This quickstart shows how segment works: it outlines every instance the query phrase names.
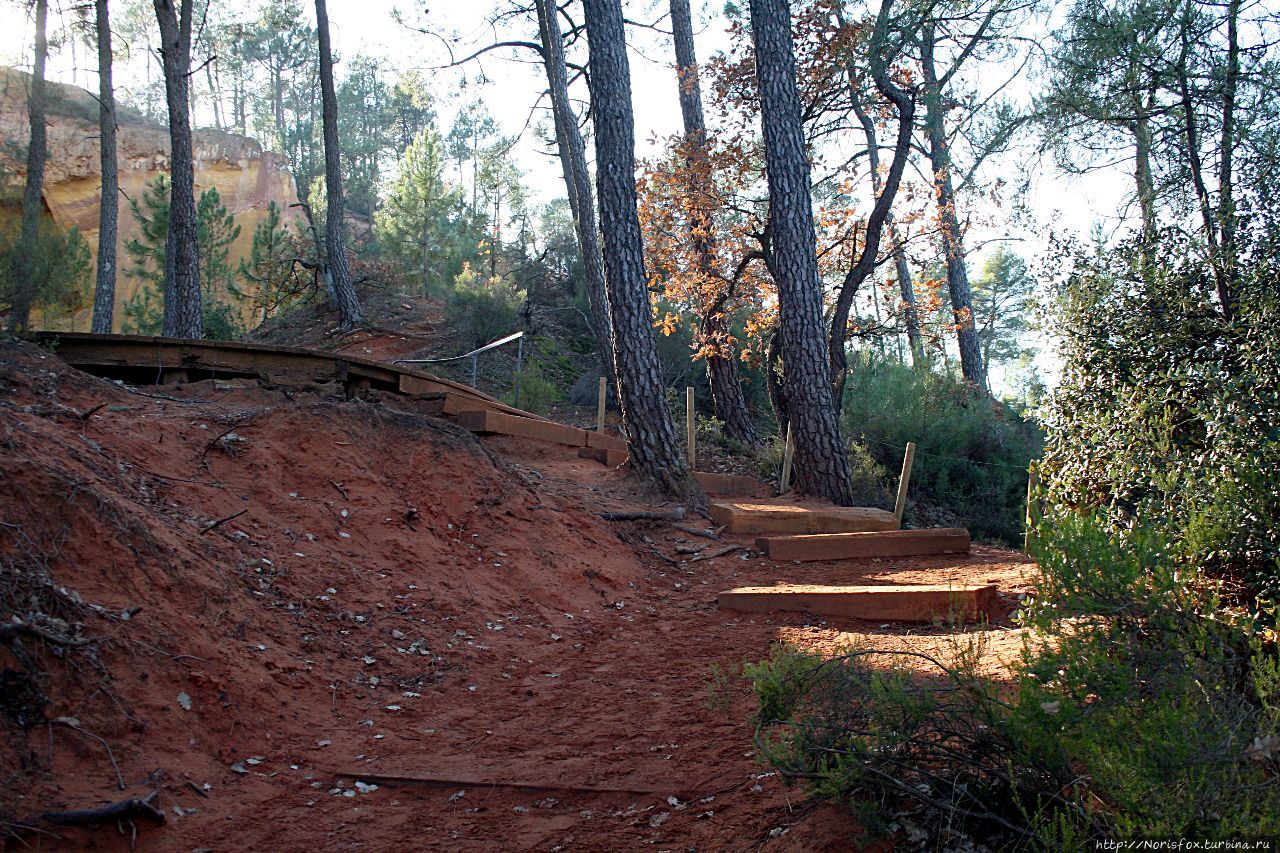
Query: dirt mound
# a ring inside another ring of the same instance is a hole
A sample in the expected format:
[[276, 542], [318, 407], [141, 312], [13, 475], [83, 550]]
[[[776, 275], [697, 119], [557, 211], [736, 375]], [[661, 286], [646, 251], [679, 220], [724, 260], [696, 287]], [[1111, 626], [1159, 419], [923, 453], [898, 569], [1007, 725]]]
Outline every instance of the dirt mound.
[[[465, 690], [463, 672], [489, 649], [481, 632], [540, 630], [572, 613], [610, 605], [644, 569], [590, 513], [539, 494], [467, 433], [447, 423], [366, 403], [286, 397], [233, 383], [203, 383], [185, 388], [187, 399], [131, 390], [75, 372], [47, 354], [22, 345], [0, 344], [0, 405], [4, 426], [0, 472], [7, 496], [0, 519], [5, 571], [2, 608], [32, 627], [24, 643], [51, 666], [46, 678], [28, 683], [12, 668], [9, 695], [27, 695], [8, 716], [26, 735], [8, 739], [4, 766], [19, 769], [28, 784], [5, 786], [1, 807], [8, 822], [113, 796], [111, 759], [90, 732], [114, 744], [120, 776], [129, 791], [146, 781], [179, 792], [189, 780], [222, 782], [254, 755], [274, 770], [321, 754], [358, 720], [334, 720], [334, 710], [399, 706], [408, 712], [424, 688]], [[52, 748], [35, 735], [42, 719], [77, 720], [51, 729]], [[44, 630], [72, 641], [65, 647], [36, 636]]]

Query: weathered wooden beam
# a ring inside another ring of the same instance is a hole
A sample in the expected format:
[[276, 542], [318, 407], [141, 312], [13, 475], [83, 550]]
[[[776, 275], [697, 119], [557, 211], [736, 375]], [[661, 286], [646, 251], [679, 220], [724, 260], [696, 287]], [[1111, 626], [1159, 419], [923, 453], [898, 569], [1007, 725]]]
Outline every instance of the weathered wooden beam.
[[751, 477], [710, 472], [694, 472], [695, 479], [704, 492], [710, 495], [737, 496], [748, 496], [758, 493], [762, 487], [760, 483]]
[[744, 587], [721, 592], [717, 598], [720, 609], [747, 613], [796, 612], [879, 621], [927, 622], [959, 618], [970, 620], [992, 615], [997, 602], [997, 588], [993, 585], [857, 586], [793, 585], [774, 587]]
[[777, 560], [812, 561], [883, 557], [901, 557], [953, 553], [967, 554], [970, 549], [970, 537], [967, 530], [952, 528], [922, 529], [765, 537], [757, 540], [757, 547], [771, 559]]
[[735, 533], [755, 533], [760, 534], [850, 532], [896, 530], [899, 524], [893, 514], [879, 509], [863, 507], [842, 507], [813, 503], [798, 503], [775, 501], [719, 501], [710, 504], [709, 509], [712, 519]]
[[573, 427], [545, 421], [540, 421], [519, 417], [488, 409], [460, 411], [456, 416], [457, 423], [465, 429], [479, 433], [507, 435], [577, 447], [587, 447], [587, 436], [598, 434]]
[[579, 449], [578, 454], [580, 458], [592, 459], [609, 468], [617, 468], [624, 464], [628, 461], [629, 455], [628, 451], [594, 447], [584, 447]]

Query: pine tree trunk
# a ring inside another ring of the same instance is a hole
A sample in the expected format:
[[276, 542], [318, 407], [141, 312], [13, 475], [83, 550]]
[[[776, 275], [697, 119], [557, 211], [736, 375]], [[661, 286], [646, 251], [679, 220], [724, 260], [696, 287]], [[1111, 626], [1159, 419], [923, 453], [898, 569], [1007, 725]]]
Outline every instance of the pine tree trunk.
[[365, 320], [351, 278], [345, 249], [344, 230], [344, 205], [339, 144], [337, 130], [337, 107], [326, 5], [326, 0], [316, 0], [317, 28], [319, 43], [319, 61], [322, 92], [322, 115], [325, 156], [327, 201], [326, 248], [338, 308], [341, 330], [350, 330]]
[[816, 253], [816, 237], [812, 212], [810, 171], [803, 133], [787, 0], [751, 0], [750, 6], [769, 194], [769, 220], [770, 244], [766, 262], [778, 288], [780, 345], [783, 363], [783, 397], [792, 428], [795, 450], [796, 487], [803, 493], [825, 497], [839, 505], [852, 504], [852, 487], [848, 464], [831, 395], [831, 376], [821, 304], [821, 290]]
[[[752, 447], [759, 442], [759, 435], [748, 411], [736, 360], [732, 350], [724, 351], [731, 330], [725, 309], [726, 298], [716, 300], [707, 311], [701, 330], [703, 341], [714, 346], [714, 351], [705, 357], [708, 380], [716, 413], [730, 436]], [[691, 193], [695, 198], [706, 199], [707, 142], [689, 0], [670, 0], [680, 104], [686, 145], [690, 153]], [[697, 209], [688, 224], [699, 266], [704, 276], [714, 275], [715, 263], [711, 211]]]
[[202, 337], [202, 294], [200, 285], [197, 213], [194, 192], [194, 173], [192, 135], [188, 105], [188, 96], [192, 15], [192, 0], [153, 0], [161, 37], [161, 54], [164, 73], [171, 145], [171, 187], [169, 228], [166, 249], [163, 334], [167, 337], [198, 339]]
[[922, 30], [922, 64], [924, 81], [925, 129], [928, 145], [928, 154], [934, 177], [936, 206], [945, 259], [949, 294], [957, 328], [956, 332], [963, 378], [975, 388], [986, 389], [987, 383], [972, 308], [972, 299], [967, 270], [962, 231], [957, 212], [949, 144], [945, 134], [945, 112], [934, 60], [934, 32], [930, 26]]
[[30, 131], [27, 155], [27, 168], [22, 206], [20, 240], [13, 296], [9, 319], [9, 330], [27, 329], [30, 321], [30, 314], [36, 293], [36, 284], [34, 279], [40, 220], [43, 209], [43, 182], [47, 151], [45, 105], [45, 68], [48, 50], [46, 33], [47, 19], [47, 0], [37, 0], [35, 8], [35, 36], [32, 78], [27, 100]]
[[646, 283], [635, 183], [634, 132], [629, 64], [626, 53], [623, 18], [619, 0], [585, 0], [584, 6], [590, 56], [592, 110], [596, 137], [597, 181], [604, 264], [615, 344], [614, 368], [633, 467], [676, 497], [701, 502], [701, 495], [681, 449], [666, 400], [653, 330], [650, 296]]
[[1241, 71], [1239, 36], [1239, 17], [1241, 0], [1227, 0], [1228, 49], [1223, 86], [1219, 171], [1219, 204], [1216, 218], [1221, 234], [1221, 246], [1223, 266], [1228, 289], [1220, 294], [1223, 312], [1228, 319], [1234, 316], [1239, 286], [1237, 219], [1234, 185], [1234, 161], [1237, 142], [1237, 90]]
[[[847, 373], [846, 347], [848, 322], [854, 299], [862, 284], [873, 276], [878, 258], [881, 235], [890, 219], [890, 213], [911, 148], [911, 140], [914, 128], [915, 103], [912, 94], [891, 84], [883, 67], [874, 72], [877, 90], [897, 108], [899, 125], [891, 164], [885, 179], [881, 182], [878, 141], [874, 123], [861, 106], [858, 91], [851, 91], [855, 111], [863, 127], [868, 145], [869, 169], [876, 201], [867, 221], [862, 252], [841, 285], [833, 311], [828, 351], [831, 364], [833, 400], [838, 411], [841, 406]], [[878, 300], [873, 292], [873, 304], [876, 308], [878, 325]]]
[[95, 295], [91, 329], [93, 333], [108, 334], [112, 331], [115, 296], [118, 205], [118, 181], [114, 92], [112, 78], [112, 65], [113, 61], [109, 15], [107, 0], [95, 0], [98, 47], [101, 190], [99, 221], [99, 239]]
[[891, 216], [886, 225], [888, 239], [894, 244], [893, 253], [900, 291], [904, 305], [905, 322], [909, 346], [912, 356], [912, 366], [918, 369], [926, 366], [928, 362], [923, 343], [918, 308], [905, 248]]
[[566, 65], [561, 31], [559, 25], [556, 0], [535, 0], [538, 14], [543, 58], [553, 112], [557, 145], [585, 276], [592, 331], [596, 339], [602, 367], [608, 373], [613, 362], [613, 340], [608, 299], [595, 212], [595, 202], [592, 191], [583, 138], [569, 98]]
[[[891, 212], [884, 217], [884, 233], [891, 245], [900, 292], [904, 307], [904, 320], [913, 367], [920, 367], [924, 361], [918, 314], [916, 308], [916, 299], [904, 248], [899, 238], [893, 216]], [[883, 184], [879, 171], [880, 163], [878, 133], [874, 120], [861, 104], [851, 73], [850, 84], [855, 113], [863, 129], [868, 148], [868, 169], [871, 175], [873, 191], [877, 198], [882, 194]], [[905, 121], [900, 114], [900, 129]], [[906, 145], [910, 145], [909, 134]], [[910, 126], [911, 120], [904, 123]]]

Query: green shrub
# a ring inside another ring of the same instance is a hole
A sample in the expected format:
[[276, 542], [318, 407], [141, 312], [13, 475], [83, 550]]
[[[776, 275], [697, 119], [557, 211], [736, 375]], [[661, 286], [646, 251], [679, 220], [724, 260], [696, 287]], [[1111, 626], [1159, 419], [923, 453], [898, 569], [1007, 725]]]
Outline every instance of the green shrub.
[[203, 324], [203, 337], [207, 339], [220, 340], [237, 340], [243, 332], [238, 310], [228, 302], [218, 301], [214, 302], [206, 301], [202, 304]]
[[469, 266], [457, 277], [455, 284], [446, 301], [446, 319], [450, 326], [463, 332], [474, 347], [479, 347], [514, 330], [519, 306], [524, 296], [500, 281], [489, 281], [481, 279]]
[[[122, 332], [126, 334], [161, 335], [163, 326], [163, 299], [156, 284], [143, 280], [133, 296], [123, 302]], [[203, 338], [217, 340], [237, 340], [243, 332], [239, 311], [234, 305], [205, 294], [201, 303]]]
[[755, 451], [753, 468], [762, 479], [776, 483], [780, 474], [785, 450], [785, 437], [776, 435], [763, 438]]
[[535, 361], [525, 366], [517, 379], [518, 394], [513, 396], [512, 403], [527, 411], [542, 415], [547, 414], [553, 404], [561, 399], [562, 395], [556, 385], [544, 377], [541, 368]]
[[1250, 619], [1223, 611], [1213, 585], [1173, 559], [1168, 529], [1149, 528], [1118, 534], [1099, 519], [1068, 512], [1048, 518], [1040, 529], [1041, 576], [1024, 618], [1042, 631], [1027, 647], [1010, 683], [983, 677], [981, 634], [957, 637], [947, 658], [855, 646], [831, 658], [781, 646], [768, 661], [746, 668], [759, 702], [756, 743], [760, 754], [790, 781], [805, 781], [815, 795], [847, 798], [869, 830], [887, 832], [886, 816], [914, 800], [928, 815], [915, 818], [922, 827], [958, 827], [992, 847], [1075, 849], [1100, 838], [1168, 836], [1212, 839], [1280, 833], [1280, 662], [1273, 641], [1250, 634]]
[[975, 393], [962, 381], [945, 373], [913, 369], [899, 362], [876, 360], [869, 351], [852, 358], [842, 413], [844, 437], [855, 446], [850, 455], [866, 493], [894, 493], [906, 443], [918, 443], [909, 492], [913, 501], [942, 507], [976, 535], [1010, 544], [1021, 542], [1028, 464], [1040, 453], [1041, 437], [1038, 428], [999, 402]]
[[725, 425], [723, 421], [713, 416], [696, 417], [695, 425], [696, 439], [699, 444], [708, 443], [736, 455], [747, 455], [752, 451], [747, 445], [725, 432]]
[[1110, 524], [1122, 529], [1155, 517], [1174, 520], [1180, 530], [1168, 544], [1174, 553], [1214, 576], [1243, 584], [1242, 595], [1274, 601], [1280, 598], [1280, 476], [1280, 425], [1280, 287], [1267, 240], [1255, 238], [1253, 253], [1246, 253], [1235, 318], [1227, 322], [1217, 307], [1209, 273], [1187, 240], [1171, 233], [1144, 267], [1135, 259], [1142, 255], [1129, 245], [1110, 255], [1077, 258], [1074, 273], [1059, 290], [1056, 321], [1067, 369], [1046, 414], [1051, 434], [1042, 468], [1048, 501], [1083, 511], [1101, 510]]
[[73, 315], [92, 302], [93, 264], [89, 247], [77, 228], [64, 229], [50, 219], [43, 218], [39, 221], [30, 283], [26, 288], [20, 287], [17, 276], [21, 224], [17, 216], [0, 216], [0, 314], [17, 308], [23, 303], [42, 312], [45, 325], [62, 318]]

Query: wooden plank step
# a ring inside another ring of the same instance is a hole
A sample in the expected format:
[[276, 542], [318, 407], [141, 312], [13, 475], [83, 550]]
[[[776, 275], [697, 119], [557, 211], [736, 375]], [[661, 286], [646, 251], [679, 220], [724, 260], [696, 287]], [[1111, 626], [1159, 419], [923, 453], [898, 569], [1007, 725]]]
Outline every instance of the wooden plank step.
[[610, 468], [616, 468], [627, 463], [629, 456], [628, 451], [593, 447], [584, 447], [579, 449], [578, 456], [582, 458], [592, 459]]
[[412, 396], [416, 399], [430, 402], [439, 401], [436, 413], [454, 416], [463, 411], [485, 409], [534, 420], [550, 422], [546, 418], [479, 396], [458, 391], [440, 381], [403, 373], [399, 378], [399, 389], [400, 393]]
[[762, 486], [760, 482], [748, 476], [724, 474], [709, 472], [695, 472], [694, 476], [702, 490], [708, 494], [732, 496], [749, 496], [761, 490]]
[[472, 432], [501, 434], [578, 447], [587, 447], [588, 431], [547, 421], [533, 420], [488, 409], [463, 410], [456, 415], [457, 424]]
[[747, 587], [727, 590], [718, 595], [720, 609], [749, 613], [787, 612], [807, 612], [822, 615], [884, 621], [929, 622], [962, 616], [969, 621], [992, 615], [997, 601], [997, 589], [993, 584], [982, 585], [858, 586], [800, 585], [774, 587]]
[[726, 526], [733, 533], [781, 534], [788, 533], [833, 533], [895, 530], [900, 526], [897, 518], [891, 513], [879, 509], [863, 507], [840, 507], [827, 504], [759, 501], [734, 501], [730, 502], [714, 502], [709, 505], [710, 515], [717, 524]]
[[900, 557], [952, 553], [968, 554], [970, 549], [970, 537], [967, 530], [956, 528], [937, 528], [917, 530], [903, 530], [766, 537], [757, 540], [757, 548], [773, 560], [812, 561], [880, 557]]
[[586, 447], [599, 448], [613, 450], [628, 451], [628, 446], [626, 439], [622, 437], [594, 431], [583, 431], [587, 433]]

